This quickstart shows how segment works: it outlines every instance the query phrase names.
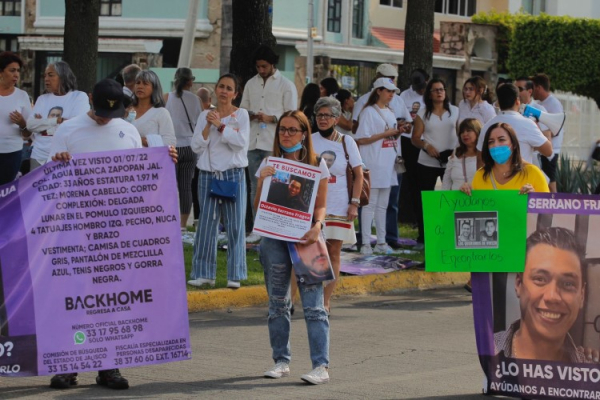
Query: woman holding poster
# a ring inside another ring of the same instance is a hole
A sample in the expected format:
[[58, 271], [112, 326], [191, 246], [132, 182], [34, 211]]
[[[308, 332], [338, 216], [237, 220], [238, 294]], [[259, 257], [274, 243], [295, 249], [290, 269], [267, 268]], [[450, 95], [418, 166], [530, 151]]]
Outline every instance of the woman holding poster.
[[[193, 268], [188, 283], [193, 286], [215, 285], [217, 261], [217, 235], [222, 213], [228, 239], [227, 258], [228, 279], [227, 288], [240, 288], [240, 281], [247, 278], [245, 235], [246, 192], [245, 169], [248, 165], [247, 152], [249, 144], [250, 124], [248, 113], [245, 109], [239, 109], [232, 104], [239, 92], [239, 85], [236, 75], [226, 74], [219, 78], [215, 91], [217, 98], [217, 107], [202, 112], [197, 122], [191, 144], [192, 150], [199, 155], [197, 166], [199, 170], [198, 189], [198, 196], [200, 207], [200, 216], [194, 242]], [[229, 187], [230, 193], [219, 192], [227, 197], [212, 194], [214, 187]]]
[[[291, 351], [289, 341], [291, 325], [291, 307], [290, 286], [292, 263], [287, 241], [263, 237], [260, 246], [260, 260], [264, 269], [265, 279], [269, 300], [268, 326], [273, 359], [275, 363], [274, 367], [264, 373], [264, 377], [277, 379], [288, 376], [290, 372]], [[288, 111], [282, 115], [277, 125], [273, 149], [273, 156], [301, 162], [320, 168], [321, 176], [314, 205], [313, 216], [314, 223], [309, 231], [305, 233], [301, 239], [300, 244], [314, 244], [321, 234], [326, 212], [327, 182], [330, 175], [323, 159], [319, 162], [313, 148], [309, 121], [301, 111]], [[328, 368], [329, 364], [329, 321], [324, 305], [323, 283], [299, 285], [300, 292], [308, 334], [309, 344], [313, 370], [307, 374], [302, 375], [301, 379], [313, 385], [329, 382]], [[275, 168], [267, 165], [264, 159], [257, 172], [258, 184], [254, 205], [256, 210], [261, 196], [264, 179], [275, 174]]]
[[[329, 314], [331, 296], [335, 288], [340, 271], [340, 261], [342, 244], [354, 244], [356, 240], [354, 228], [354, 221], [357, 217], [363, 178], [362, 167], [362, 160], [356, 143], [350, 136], [339, 133], [335, 127], [342, 113], [342, 107], [339, 101], [331, 97], [322, 97], [317, 102], [315, 106], [316, 121], [318, 126], [318, 132], [312, 135], [315, 151], [327, 162], [329, 171], [327, 206], [324, 231], [326, 240], [327, 248], [336, 279], [325, 286], [324, 305]], [[348, 162], [352, 168], [355, 178], [352, 196], [349, 199], [346, 172]]]

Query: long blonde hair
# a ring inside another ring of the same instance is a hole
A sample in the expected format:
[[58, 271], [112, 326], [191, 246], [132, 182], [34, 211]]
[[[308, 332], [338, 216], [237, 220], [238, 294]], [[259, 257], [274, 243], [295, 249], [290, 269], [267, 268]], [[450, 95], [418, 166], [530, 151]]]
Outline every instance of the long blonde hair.
[[293, 118], [297, 120], [303, 133], [306, 132], [305, 138], [303, 142], [303, 146], [300, 152], [300, 157], [298, 161], [314, 166], [318, 166], [317, 157], [314, 151], [312, 143], [310, 123], [304, 113], [298, 110], [292, 110], [284, 113], [279, 119], [276, 127], [275, 138], [273, 146], [273, 156], [278, 157], [283, 157], [283, 152], [280, 147], [279, 130], [281, 121], [285, 118]]

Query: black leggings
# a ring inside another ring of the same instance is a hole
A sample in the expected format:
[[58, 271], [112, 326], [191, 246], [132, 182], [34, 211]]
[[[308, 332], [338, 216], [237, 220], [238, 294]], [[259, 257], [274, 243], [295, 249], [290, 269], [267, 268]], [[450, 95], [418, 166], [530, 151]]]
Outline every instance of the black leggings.
[[418, 234], [417, 243], [424, 243], [424, 233], [423, 210], [423, 206], [421, 194], [424, 191], [430, 191], [434, 190], [438, 177], [442, 179], [446, 168], [428, 167], [418, 163], [417, 168], [419, 190], [419, 194], [417, 203]]
[[192, 204], [192, 179], [194, 175], [194, 170], [196, 162], [196, 155], [192, 150], [190, 146], [183, 147], [177, 147], [178, 159], [176, 166], [176, 174], [178, 186], [180, 213], [183, 214], [189, 214], [191, 210]]

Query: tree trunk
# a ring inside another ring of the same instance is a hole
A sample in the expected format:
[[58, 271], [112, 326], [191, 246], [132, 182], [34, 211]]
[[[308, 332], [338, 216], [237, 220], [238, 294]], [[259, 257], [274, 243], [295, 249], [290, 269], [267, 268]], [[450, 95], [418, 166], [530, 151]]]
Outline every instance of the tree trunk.
[[230, 71], [238, 76], [243, 86], [252, 76], [256, 75], [255, 63], [251, 60], [255, 49], [260, 45], [266, 45], [274, 48], [276, 44], [276, 40], [272, 33], [272, 21], [271, 17], [272, 7], [272, 0], [232, 0], [232, 21], [233, 25], [232, 40], [232, 46], [230, 64]]
[[63, 58], [70, 66], [77, 79], [78, 89], [87, 93], [91, 92], [96, 81], [96, 77], [98, 50], [99, 20], [100, 8], [100, 0], [65, 0], [65, 5], [64, 54]]
[[410, 74], [416, 68], [420, 68], [424, 70], [432, 77], [433, 50], [434, 12], [435, 0], [423, 0], [417, 1], [411, 0], [407, 2], [407, 10], [405, 30], [405, 45], [403, 66], [399, 84], [401, 88], [406, 89], [410, 84]]
[[233, 29], [232, 18], [232, 0], [222, 0], [221, 25], [221, 40], [220, 63], [220, 76], [230, 71], [230, 60], [232, 48], [232, 33]]

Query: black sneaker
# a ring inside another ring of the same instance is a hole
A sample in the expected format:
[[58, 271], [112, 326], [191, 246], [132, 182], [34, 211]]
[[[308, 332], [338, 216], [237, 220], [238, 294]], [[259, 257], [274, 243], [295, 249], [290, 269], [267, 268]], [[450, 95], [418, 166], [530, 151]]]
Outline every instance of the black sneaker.
[[70, 387], [78, 384], [78, 380], [77, 373], [71, 373], [69, 374], [59, 374], [52, 377], [50, 383], [50, 388], [61, 389], [66, 389]]
[[128, 380], [123, 377], [118, 369], [113, 369], [109, 370], [99, 371], [96, 380], [97, 384], [113, 389], [128, 389], [129, 385]]
[[402, 245], [401, 245], [396, 241], [397, 242], [391, 241], [389, 242], [387, 242], [390, 247], [395, 250], [402, 249]]

